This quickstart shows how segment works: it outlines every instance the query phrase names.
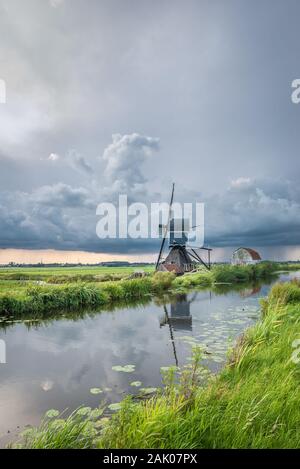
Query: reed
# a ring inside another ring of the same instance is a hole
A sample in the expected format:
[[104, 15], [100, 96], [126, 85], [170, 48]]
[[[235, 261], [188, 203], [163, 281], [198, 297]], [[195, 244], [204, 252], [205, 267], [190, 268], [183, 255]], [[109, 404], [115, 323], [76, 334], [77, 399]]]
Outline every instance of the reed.
[[58, 285], [54, 286], [46, 285], [29, 285], [26, 289], [19, 292], [14, 291], [5, 293], [0, 296], [0, 315], [18, 318], [28, 315], [32, 317], [47, 317], [55, 312], [62, 311], [60, 312], [82, 309], [108, 307], [113, 303], [123, 301], [139, 300], [153, 294], [157, 294], [169, 288], [174, 280], [174, 275], [169, 273], [157, 273], [150, 277], [112, 282], [106, 282], [102, 284], [79, 283]]

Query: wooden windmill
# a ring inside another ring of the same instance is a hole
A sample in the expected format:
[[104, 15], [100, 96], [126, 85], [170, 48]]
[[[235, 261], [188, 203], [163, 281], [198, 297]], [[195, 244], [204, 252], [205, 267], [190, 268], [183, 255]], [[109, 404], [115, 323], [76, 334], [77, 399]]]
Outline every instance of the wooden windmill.
[[[161, 224], [159, 228], [163, 228], [163, 233], [162, 240], [156, 264], [156, 270], [173, 272], [179, 275], [196, 270], [201, 266], [203, 266], [209, 270], [211, 266], [210, 257], [211, 249], [201, 246], [196, 248], [188, 245], [188, 234], [190, 230], [186, 220], [173, 218], [172, 209], [175, 185], [173, 182], [171, 197], [169, 207], [167, 224], [163, 226]], [[169, 252], [166, 258], [163, 261], [163, 252], [168, 234], [169, 232]], [[207, 252], [208, 260], [204, 261], [201, 255], [196, 251], [203, 250]], [[195, 226], [190, 229], [196, 228]]]

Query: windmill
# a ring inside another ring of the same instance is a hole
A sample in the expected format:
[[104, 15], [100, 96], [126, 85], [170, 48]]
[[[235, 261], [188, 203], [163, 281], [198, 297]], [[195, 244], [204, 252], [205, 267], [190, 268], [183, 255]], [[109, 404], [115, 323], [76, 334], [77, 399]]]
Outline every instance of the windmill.
[[[193, 247], [188, 245], [188, 234], [190, 231], [187, 221], [183, 219], [176, 219], [173, 217], [172, 208], [174, 197], [175, 184], [173, 182], [171, 196], [169, 207], [167, 225], [159, 225], [163, 230], [162, 240], [156, 264], [156, 271], [166, 271], [173, 272], [179, 275], [196, 270], [201, 266], [203, 266], [210, 271], [211, 266], [210, 257], [211, 249], [203, 246]], [[169, 232], [169, 253], [165, 259], [162, 258], [166, 240], [168, 235]], [[201, 255], [196, 251], [206, 251], [208, 259], [204, 261]], [[193, 229], [198, 227], [195, 226], [190, 228]]]

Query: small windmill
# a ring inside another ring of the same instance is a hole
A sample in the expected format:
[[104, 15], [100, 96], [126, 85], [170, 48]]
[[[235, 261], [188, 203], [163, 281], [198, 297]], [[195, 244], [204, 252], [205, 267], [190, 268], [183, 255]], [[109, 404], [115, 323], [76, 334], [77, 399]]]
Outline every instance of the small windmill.
[[[210, 271], [211, 266], [210, 257], [211, 249], [206, 247], [200, 246], [196, 248], [188, 245], [188, 235], [190, 231], [187, 220], [173, 218], [172, 209], [175, 185], [173, 182], [171, 197], [169, 207], [167, 225], [159, 225], [163, 230], [162, 240], [156, 264], [156, 270], [173, 272], [179, 275], [199, 269], [200, 264]], [[165, 242], [169, 232], [169, 252], [167, 256], [164, 260], [162, 258]], [[208, 260], [204, 261], [201, 255], [195, 250], [203, 250], [207, 252]], [[190, 229], [196, 228], [195, 226]]]

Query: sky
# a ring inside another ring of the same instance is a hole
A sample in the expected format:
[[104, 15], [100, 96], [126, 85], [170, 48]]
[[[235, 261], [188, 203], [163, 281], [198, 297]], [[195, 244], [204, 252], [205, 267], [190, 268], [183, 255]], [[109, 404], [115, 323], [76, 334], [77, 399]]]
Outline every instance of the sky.
[[6, 103], [0, 103], [0, 261], [31, 259], [75, 259], [152, 259], [160, 240], [130, 239], [99, 239], [96, 234], [96, 206], [103, 201], [117, 203], [119, 194], [127, 194], [130, 202], [148, 203], [169, 200], [172, 182], [176, 182], [175, 199], [184, 202], [198, 201], [205, 204], [205, 243], [214, 249], [216, 259], [227, 258], [232, 250], [240, 245], [259, 248], [264, 257], [298, 259], [300, 241], [299, 136], [300, 106], [291, 101], [292, 81], [300, 76], [299, 48], [300, 32], [298, 23], [300, 4], [298, 0], [159, 0], [0, 0], [0, 83], [6, 84]]

